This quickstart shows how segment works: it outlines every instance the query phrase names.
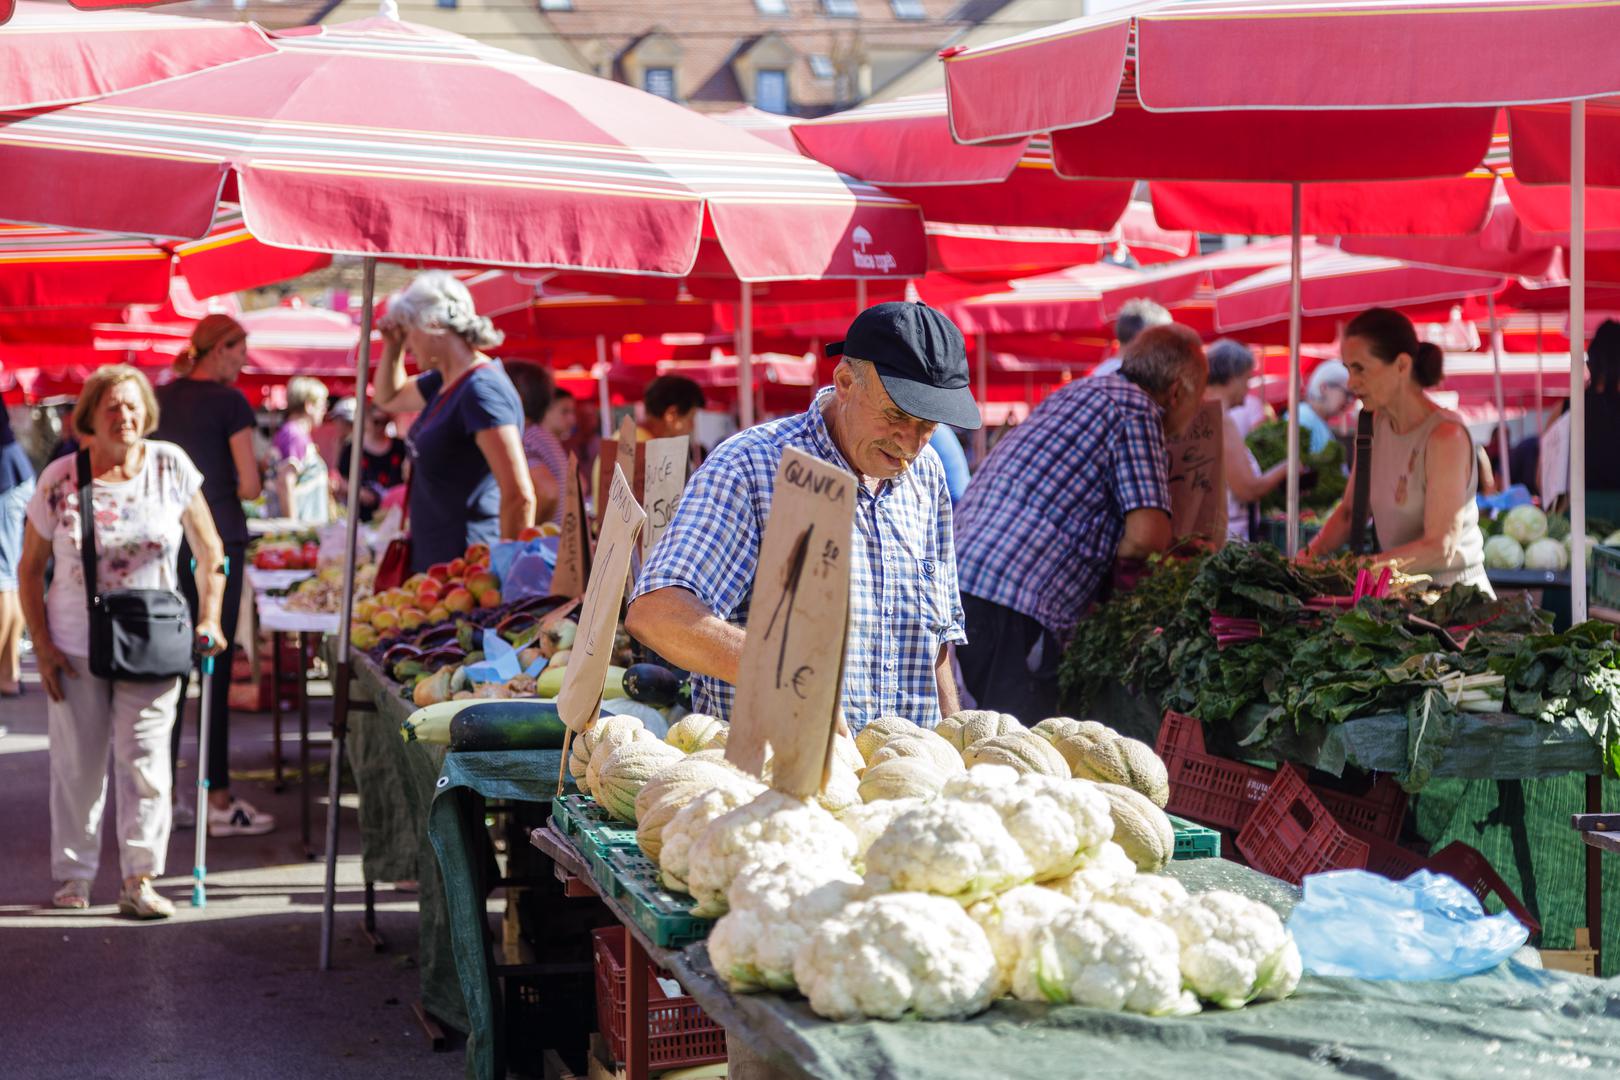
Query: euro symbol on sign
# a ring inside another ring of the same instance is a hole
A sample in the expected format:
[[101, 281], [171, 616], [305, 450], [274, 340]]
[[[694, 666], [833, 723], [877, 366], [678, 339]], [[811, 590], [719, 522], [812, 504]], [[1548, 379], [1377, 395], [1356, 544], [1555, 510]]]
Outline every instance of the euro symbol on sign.
[[795, 694], [802, 700], [807, 699], [807, 693], [803, 685], [806, 680], [814, 674], [814, 669], [807, 665], [799, 667], [794, 673], [791, 679], [791, 687]]

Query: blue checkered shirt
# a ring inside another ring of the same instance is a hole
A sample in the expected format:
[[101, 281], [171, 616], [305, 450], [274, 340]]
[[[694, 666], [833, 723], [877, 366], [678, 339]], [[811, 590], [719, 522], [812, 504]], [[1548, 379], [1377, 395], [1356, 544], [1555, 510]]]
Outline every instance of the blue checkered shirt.
[[956, 511], [961, 592], [1024, 613], [1064, 640], [1096, 597], [1114, 562], [1128, 512], [1142, 508], [1170, 509], [1162, 408], [1144, 391], [1118, 375], [1079, 379], [1053, 393], [1024, 421], [1002, 439], [971, 482]]
[[[842, 702], [845, 717], [854, 732], [878, 715], [898, 715], [930, 728], [940, 720], [935, 661], [944, 642], [965, 642], [953, 551], [952, 511], [943, 466], [936, 453], [926, 446], [903, 476], [882, 482], [874, 493], [861, 484], [854, 512], [848, 644]], [[745, 626], [760, 547], [782, 450], [789, 446], [854, 473], [833, 442], [822, 413], [833, 391], [823, 388], [807, 412], [744, 430], [721, 444], [691, 478], [672, 521], [647, 560], [632, 592], [632, 598], [673, 585], [692, 592], [716, 615], [736, 625]], [[735, 687], [716, 678], [693, 674], [693, 709], [730, 720]]]

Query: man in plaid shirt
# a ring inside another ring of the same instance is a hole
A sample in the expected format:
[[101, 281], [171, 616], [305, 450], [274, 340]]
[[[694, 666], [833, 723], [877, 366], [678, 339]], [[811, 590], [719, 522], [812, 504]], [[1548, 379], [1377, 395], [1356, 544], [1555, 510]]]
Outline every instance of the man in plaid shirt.
[[842, 705], [844, 717], [854, 732], [879, 715], [899, 715], [928, 728], [959, 707], [946, 645], [964, 640], [953, 543], [951, 503], [941, 460], [927, 444], [938, 422], [975, 429], [979, 425], [961, 332], [943, 314], [920, 303], [894, 302], [871, 307], [856, 318], [845, 341], [828, 347], [829, 356], [841, 356], [830, 387], [819, 391], [808, 412], [747, 429], [722, 443], [694, 475], [667, 530], [649, 557], [633, 590], [626, 626], [632, 635], [662, 656], [693, 672], [693, 708], [729, 721], [759, 552], [782, 451], [791, 446], [860, 477], [853, 525], [849, 625]]
[[1069, 635], [1102, 590], [1117, 562], [1142, 559], [1167, 549], [1172, 541], [1165, 436], [1183, 433], [1201, 407], [1208, 371], [1200, 339], [1186, 327], [1167, 325], [1144, 330], [1124, 349], [1120, 373], [1074, 381], [1052, 394], [996, 447], [970, 484], [957, 509], [958, 554], [968, 643], [957, 651], [964, 686], [979, 707], [1008, 712], [1031, 724], [1057, 713], [1057, 665]]

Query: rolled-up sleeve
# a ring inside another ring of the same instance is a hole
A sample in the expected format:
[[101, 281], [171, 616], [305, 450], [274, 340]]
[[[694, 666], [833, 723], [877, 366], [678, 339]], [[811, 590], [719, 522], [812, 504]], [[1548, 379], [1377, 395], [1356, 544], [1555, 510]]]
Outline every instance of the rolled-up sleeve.
[[743, 606], [750, 592], [758, 560], [761, 528], [750, 478], [749, 464], [739, 454], [713, 458], [694, 474], [666, 531], [651, 552], [631, 593], [633, 599], [662, 588], [678, 587], [694, 593], [716, 616], [729, 619]]
[[948, 484], [942, 479], [938, 493], [936, 547], [943, 573], [939, 575], [940, 588], [944, 591], [944, 608], [949, 614], [948, 621], [941, 631], [941, 644], [967, 642], [964, 627], [965, 616], [962, 609], [955, 551], [954, 530], [954, 514]]

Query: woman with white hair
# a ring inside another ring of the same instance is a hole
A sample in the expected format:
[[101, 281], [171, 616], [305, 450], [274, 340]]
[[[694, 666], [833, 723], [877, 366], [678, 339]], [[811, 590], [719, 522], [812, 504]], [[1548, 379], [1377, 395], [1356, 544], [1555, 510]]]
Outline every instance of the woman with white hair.
[[1309, 453], [1320, 453], [1335, 437], [1327, 422], [1343, 413], [1351, 403], [1348, 369], [1340, 361], [1332, 360], [1319, 364], [1312, 373], [1306, 387], [1306, 400], [1300, 404], [1300, 427], [1309, 436]]
[[[391, 296], [379, 329], [386, 343], [375, 385], [375, 404], [391, 414], [420, 413], [405, 437], [413, 461], [408, 510], [411, 524], [412, 574], [461, 556], [470, 544], [514, 538], [534, 521], [536, 500], [521, 442], [524, 413], [517, 392], [501, 365], [482, 352], [499, 345], [505, 336], [477, 313], [466, 285], [445, 271], [430, 271], [420, 275], [404, 290]], [[405, 378], [403, 353], [408, 350], [424, 370], [414, 378]]]

